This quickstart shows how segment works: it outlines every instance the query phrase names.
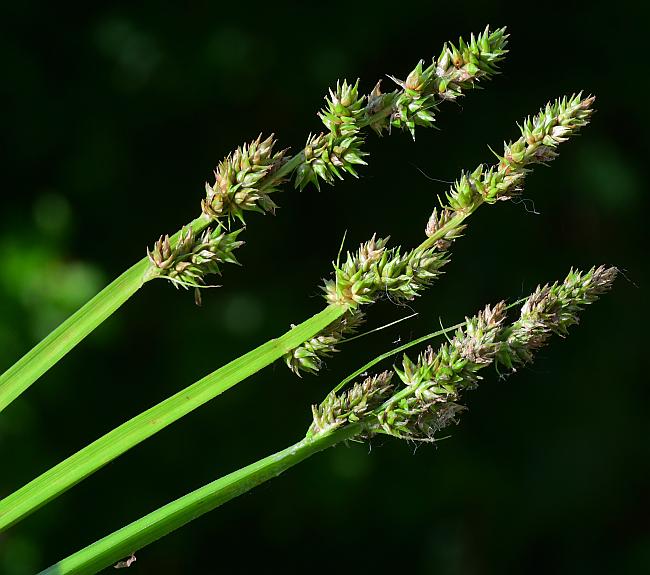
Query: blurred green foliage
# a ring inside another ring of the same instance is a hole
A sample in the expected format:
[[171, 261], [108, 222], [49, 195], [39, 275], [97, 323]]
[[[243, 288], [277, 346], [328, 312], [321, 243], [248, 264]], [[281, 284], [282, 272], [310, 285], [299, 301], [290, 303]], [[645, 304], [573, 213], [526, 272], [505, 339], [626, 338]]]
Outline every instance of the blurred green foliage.
[[[646, 178], [648, 119], [641, 60], [646, 39], [640, 5], [589, 4], [589, 10], [538, 6], [547, 17], [531, 17], [522, 4], [466, 2], [461, 6], [414, 2], [405, 11], [383, 2], [337, 8], [340, 18], [278, 3], [85, 4], [66, 14], [59, 4], [27, 1], [7, 7], [0, 56], [3, 72], [3, 204], [0, 219], [0, 366], [8, 366], [61, 320], [144, 252], [161, 233], [173, 232], [198, 213], [204, 183], [219, 159], [244, 140], [275, 131], [281, 146], [299, 147], [320, 126], [316, 115], [327, 89], [339, 78], [360, 79], [366, 92], [388, 72], [402, 78], [417, 59], [437, 53], [444, 41], [491, 25], [508, 25], [512, 37], [503, 75], [459, 104], [440, 108], [439, 131], [419, 131], [415, 145], [407, 134], [368, 138], [369, 163], [360, 181], [347, 180], [333, 189], [280, 194], [278, 216], [251, 217], [240, 259], [244, 267], [227, 269], [220, 289], [206, 292], [202, 309], [194, 306], [192, 295], [159, 282], [136, 297], [0, 416], [0, 495], [8, 493], [112, 427], [319, 309], [319, 279], [327, 272], [346, 228], [350, 247], [378, 232], [407, 245], [419, 242], [435, 199], [461, 171], [493, 158], [487, 147], [516, 136], [515, 122], [558, 95], [582, 89], [596, 94], [599, 113], [580, 139], [568, 145], [551, 168], [534, 172], [520, 204], [487, 207], [471, 220], [467, 237], [457, 243], [445, 278], [415, 304], [420, 317], [347, 345], [321, 377], [298, 380], [279, 363], [155, 437], [0, 537], [0, 573], [26, 575], [178, 495], [296, 440], [309, 425], [309, 406], [352, 369], [401, 340], [459, 320], [488, 302], [529, 292], [536, 283], [563, 277], [570, 265], [615, 264], [628, 274], [565, 341], [556, 341], [533, 367], [503, 383], [492, 375], [469, 400], [470, 410], [448, 440], [415, 450], [389, 439], [331, 450], [137, 554], [137, 573], [243, 572], [315, 569], [477, 575], [496, 573], [642, 573], [650, 570], [650, 465], [645, 310], [648, 186]], [[372, 309], [370, 328], [394, 319], [407, 311], [381, 303]]]

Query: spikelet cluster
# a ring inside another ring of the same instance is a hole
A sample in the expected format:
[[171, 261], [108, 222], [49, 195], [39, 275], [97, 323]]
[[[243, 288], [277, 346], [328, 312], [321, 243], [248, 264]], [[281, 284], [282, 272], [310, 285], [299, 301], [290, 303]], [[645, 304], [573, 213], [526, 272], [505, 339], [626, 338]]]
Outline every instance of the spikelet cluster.
[[349, 84], [346, 80], [337, 83], [335, 90], [329, 89], [329, 96], [325, 98], [326, 102], [326, 107], [319, 112], [319, 117], [328, 130], [335, 136], [342, 136], [346, 137], [356, 135], [360, 130], [359, 120], [365, 115], [365, 97], [359, 95], [359, 79], [353, 84]]
[[298, 377], [303, 373], [316, 374], [322, 367], [325, 359], [339, 350], [335, 346], [347, 336], [355, 334], [360, 326], [365, 320], [365, 315], [360, 311], [351, 309], [317, 335], [299, 346], [286, 353], [284, 357], [285, 363]]
[[[370, 413], [364, 416], [360, 438], [383, 434], [414, 441], [434, 441], [436, 432], [457, 421], [457, 417], [465, 408], [460, 402], [464, 392], [475, 388], [481, 379], [479, 371], [495, 362], [513, 371], [520, 365], [530, 363], [538, 349], [547, 343], [552, 333], [565, 336], [569, 327], [578, 323], [578, 314], [585, 306], [594, 302], [611, 288], [617, 274], [616, 268], [602, 266], [585, 272], [572, 270], [563, 281], [537, 288], [522, 306], [519, 318], [511, 324], [506, 323], [506, 308], [502, 302], [492, 307], [488, 306], [474, 317], [468, 319], [450, 342], [443, 344], [436, 352], [429, 348], [414, 361], [404, 355], [401, 368], [393, 368], [404, 386], [399, 389], [394, 389], [392, 395]], [[333, 420], [340, 426], [347, 421], [344, 416], [345, 410], [339, 409], [326, 417], [331, 406], [345, 405], [345, 392], [333, 398], [332, 393], [319, 408], [313, 407], [314, 419], [311, 430], [326, 429], [321, 423]]]
[[214, 220], [237, 218], [243, 222], [245, 211], [266, 212], [273, 212], [277, 206], [269, 196], [276, 191], [283, 180], [276, 178], [272, 180], [268, 177], [283, 164], [285, 151], [274, 152], [275, 140], [272, 135], [262, 141], [261, 134], [257, 139], [238, 148], [219, 163], [215, 173], [215, 183], [211, 185], [206, 182], [206, 196], [201, 203], [203, 213]]
[[328, 303], [345, 304], [354, 308], [360, 305], [372, 303], [383, 296], [398, 302], [412, 300], [417, 296], [440, 275], [442, 266], [447, 262], [446, 255], [438, 252], [434, 249], [412, 250], [402, 253], [400, 247], [390, 248], [386, 247], [389, 238], [378, 238], [374, 237], [365, 243], [354, 253], [348, 252], [346, 260], [341, 264], [334, 262], [334, 278], [325, 280], [323, 288]]
[[403, 90], [394, 98], [392, 115], [384, 125], [375, 122], [374, 128], [380, 132], [388, 123], [395, 127], [408, 130], [415, 139], [415, 126], [432, 127], [438, 102], [442, 100], [453, 100], [461, 96], [463, 91], [472, 88], [482, 77], [487, 79], [497, 73], [497, 65], [504, 57], [506, 52], [507, 38], [504, 27], [491, 32], [488, 27], [476, 37], [472, 34], [469, 43], [460, 38], [457, 47], [452, 43], [445, 44], [439, 58], [424, 69], [424, 61], [420, 61], [404, 81], [391, 77]]
[[338, 82], [335, 89], [330, 89], [325, 108], [318, 113], [328, 132], [309, 136], [304, 152], [304, 160], [295, 171], [295, 186], [301, 190], [310, 183], [319, 188], [320, 179], [331, 185], [337, 179], [342, 179], [345, 172], [358, 177], [356, 166], [367, 164], [363, 158], [368, 154], [361, 149], [364, 141], [360, 134], [362, 128], [368, 126], [380, 135], [389, 126], [406, 129], [414, 136], [415, 126], [432, 127], [435, 120], [434, 113], [439, 100], [453, 100], [472, 87], [481, 78], [490, 79], [497, 71], [496, 66], [506, 53], [507, 36], [504, 28], [491, 32], [488, 28], [476, 37], [472, 35], [469, 44], [460, 38], [458, 49], [452, 44], [445, 44], [440, 58], [424, 70], [422, 60], [404, 81], [391, 77], [401, 89], [388, 93], [382, 93], [380, 81], [367, 97], [359, 95], [358, 80], [353, 84], [346, 81]]
[[345, 172], [358, 177], [355, 166], [367, 164], [362, 158], [368, 154], [360, 149], [364, 139], [357, 135], [345, 136], [335, 136], [331, 133], [326, 134], [322, 133], [309, 136], [304, 151], [304, 160], [297, 168], [295, 174], [295, 187], [301, 190], [311, 183], [320, 190], [319, 179], [331, 185], [337, 178], [342, 180]]
[[[527, 118], [520, 128], [521, 137], [513, 142], [505, 143], [503, 156], [498, 156], [499, 163], [490, 167], [481, 164], [472, 172], [464, 172], [446, 195], [446, 203], [439, 209], [434, 209], [425, 229], [426, 235], [435, 239], [440, 247], [446, 247], [463, 232], [460, 222], [482, 204], [511, 199], [521, 192], [525, 177], [530, 171], [530, 166], [537, 164], [545, 164], [557, 157], [556, 149], [560, 143], [565, 142], [587, 124], [593, 111], [594, 97], [583, 98], [580, 93], [569, 97], [560, 98], [548, 104], [537, 115]], [[458, 226], [448, 226], [451, 220], [458, 222]]]
[[147, 255], [154, 271], [154, 277], [160, 277], [170, 280], [176, 287], [199, 288], [206, 286], [205, 276], [209, 274], [221, 274], [220, 265], [224, 263], [239, 264], [233, 252], [245, 242], [237, 240], [241, 229], [231, 232], [227, 231], [220, 225], [213, 229], [207, 228], [198, 237], [190, 227], [184, 227], [181, 231], [178, 241], [172, 245], [169, 236], [160, 237], [151, 250], [147, 249]]
[[313, 422], [309, 429], [308, 434], [313, 435], [333, 430], [345, 424], [358, 422], [364, 417], [368, 415], [391, 396], [393, 389], [391, 382], [394, 373], [388, 371], [366, 378], [363, 382], [354, 384], [350, 389], [339, 394], [330, 393], [320, 406], [312, 406]]
[[465, 326], [459, 330], [451, 342], [441, 346], [437, 352], [430, 347], [414, 362], [404, 355], [402, 368], [394, 370], [407, 388], [389, 401], [377, 416], [378, 431], [398, 438], [423, 441], [431, 441], [435, 433], [455, 420], [455, 416], [465, 408], [457, 402], [464, 390], [473, 389], [481, 378], [478, 371], [492, 362], [499, 349], [499, 337], [505, 317], [505, 304], [502, 302], [493, 307], [487, 307], [475, 317], [467, 319]]
[[502, 61], [506, 54], [507, 36], [505, 27], [491, 32], [488, 27], [476, 37], [472, 34], [468, 43], [459, 37], [458, 46], [450, 42], [444, 46], [435, 64], [436, 70], [436, 76], [433, 82], [435, 89], [442, 99], [453, 100], [461, 96], [464, 91], [473, 87], [476, 82], [485, 78], [489, 78], [498, 72], [497, 64]]
[[610, 289], [618, 273], [617, 268], [601, 266], [585, 273], [572, 269], [564, 280], [550, 285], [538, 286], [534, 293], [527, 299], [521, 310], [520, 318], [504, 333], [504, 343], [497, 357], [497, 362], [513, 370], [517, 366], [531, 363], [534, 352], [547, 343], [548, 339], [554, 334], [564, 337], [568, 334], [568, 328], [579, 323], [578, 313], [587, 305], [592, 303]]
[[346, 260], [341, 264], [334, 262], [334, 277], [324, 281], [323, 291], [329, 304], [343, 304], [349, 308], [343, 318], [343, 327], [338, 320], [315, 337], [285, 355], [285, 363], [298, 375], [302, 372], [316, 374], [321, 368], [326, 358], [336, 351], [336, 346], [345, 336], [354, 330], [347, 328], [347, 322], [354, 319], [353, 328], [357, 327], [359, 321], [353, 318], [362, 318], [359, 306], [372, 303], [383, 297], [399, 303], [414, 299], [443, 272], [439, 271], [447, 261], [445, 253], [438, 252], [435, 248], [421, 250], [417, 249], [402, 253], [400, 248], [386, 248], [388, 238], [378, 238], [374, 235], [371, 240], [361, 245], [355, 253], [348, 252]]
[[358, 81], [354, 84], [350, 84], [346, 81], [338, 82], [335, 90], [329, 89], [329, 97], [325, 97], [326, 107], [319, 112], [319, 117], [329, 132], [309, 136], [304, 151], [304, 162], [296, 169], [295, 180], [295, 187], [301, 190], [310, 183], [320, 190], [319, 179], [333, 185], [335, 179], [342, 179], [345, 172], [358, 177], [356, 166], [367, 164], [363, 158], [368, 154], [361, 149], [364, 140], [359, 134], [361, 128], [360, 119], [365, 115], [365, 97], [359, 95]]

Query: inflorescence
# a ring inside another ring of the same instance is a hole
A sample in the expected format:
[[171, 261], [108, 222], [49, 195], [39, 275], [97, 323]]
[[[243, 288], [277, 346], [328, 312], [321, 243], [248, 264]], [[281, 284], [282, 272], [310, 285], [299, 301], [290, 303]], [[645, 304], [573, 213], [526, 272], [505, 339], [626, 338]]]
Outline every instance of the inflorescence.
[[[504, 151], [497, 164], [490, 167], [481, 164], [472, 172], [463, 173], [446, 195], [446, 202], [433, 210], [425, 230], [427, 239], [415, 249], [402, 253], [400, 248], [386, 248], [388, 239], [372, 239], [361, 246], [357, 252], [347, 254], [347, 259], [342, 263], [335, 261], [333, 278], [325, 280], [323, 289], [328, 303], [346, 305], [358, 311], [359, 306], [372, 303], [383, 297], [399, 302], [412, 300], [440, 276], [442, 267], [450, 260], [449, 249], [465, 228], [464, 220], [484, 203], [490, 204], [515, 197], [521, 192], [525, 178], [534, 164], [545, 164], [557, 157], [557, 147], [587, 124], [592, 113], [594, 98], [578, 94], [548, 103], [537, 115], [527, 118], [520, 128], [521, 137], [514, 142], [504, 143]], [[332, 334], [316, 348], [298, 347], [284, 357], [294, 373], [300, 370], [315, 373], [322, 366], [323, 360], [347, 334], [345, 328]], [[308, 354], [308, 360], [303, 364], [299, 359]]]
[[[295, 186], [301, 190], [310, 184], [320, 188], [320, 181], [332, 184], [346, 173], [357, 176], [357, 167], [366, 164], [362, 129], [369, 127], [379, 134], [391, 126], [406, 129], [414, 136], [415, 125], [428, 127], [434, 123], [434, 113], [439, 102], [456, 99], [481, 80], [489, 79], [497, 73], [497, 65], [506, 53], [507, 37], [504, 27], [490, 32], [489, 27], [475, 38], [474, 34], [467, 43], [461, 38], [457, 46], [446, 43], [438, 60], [434, 58], [430, 66], [423, 70], [423, 62], [419, 63], [403, 83], [396, 79], [399, 89], [383, 94], [379, 83], [368, 96], [359, 95], [359, 83], [339, 82], [326, 98], [326, 105], [318, 114], [328, 132], [310, 134], [303, 150], [291, 158], [287, 157], [286, 150], [274, 151], [276, 143], [273, 135], [263, 140], [261, 136], [231, 153], [216, 167], [214, 184], [206, 184], [206, 196], [201, 203], [204, 222], [230, 225], [236, 218], [243, 226], [246, 212], [273, 213], [277, 206], [271, 196], [286, 182], [293, 177]], [[168, 274], [151, 274], [151, 277], [173, 278]], [[210, 273], [207, 264], [200, 277]]]
[[[403, 90], [394, 96], [393, 111], [390, 116], [390, 125], [399, 128], [407, 129], [415, 139], [415, 126], [431, 127], [435, 119], [433, 112], [437, 110], [437, 105], [441, 101], [458, 99], [465, 90], [473, 87], [475, 82], [482, 77], [489, 77], [497, 72], [497, 65], [507, 52], [504, 48], [507, 42], [505, 27], [492, 32], [488, 28], [476, 38], [472, 33], [469, 44], [459, 37], [458, 48], [453, 43], [445, 44], [438, 60], [434, 58], [430, 66], [423, 68], [425, 62], [421, 60], [404, 81], [391, 77]], [[373, 126], [379, 133], [388, 123]]]
[[532, 362], [535, 352], [546, 343], [552, 334], [566, 336], [568, 327], [578, 323], [580, 311], [610, 289], [617, 275], [617, 268], [600, 266], [585, 273], [571, 270], [563, 282], [538, 287], [522, 306], [519, 319], [510, 324], [506, 324], [506, 305], [502, 302], [487, 308], [465, 322], [452, 340], [435, 351], [430, 347], [414, 361], [404, 355], [402, 367], [393, 369], [403, 384], [399, 389], [392, 385], [391, 372], [385, 372], [356, 384], [347, 391], [329, 394], [320, 406], [313, 406], [313, 422], [309, 430], [310, 436], [351, 424], [361, 424], [357, 438], [368, 438], [378, 434], [386, 434], [402, 439], [431, 442], [438, 431], [457, 421], [457, 415], [466, 409], [460, 402], [465, 391], [476, 388], [482, 378], [478, 372], [490, 364], [502, 365], [513, 372], [518, 366]]
[[280, 184], [285, 181], [281, 178], [269, 178], [284, 162], [286, 150], [272, 152], [276, 142], [273, 135], [262, 141], [260, 134], [257, 139], [236, 149], [219, 164], [215, 172], [215, 182], [212, 186], [206, 182], [206, 197], [201, 203], [203, 213], [213, 220], [218, 221], [235, 217], [244, 223], [244, 211], [255, 211], [260, 213], [273, 212], [277, 206], [270, 197], [272, 193], [277, 192]]
[[452, 241], [458, 237], [463, 230], [462, 221], [484, 203], [492, 204], [500, 200], [509, 200], [521, 193], [526, 175], [531, 171], [529, 167], [538, 164], [546, 164], [558, 156], [557, 147], [575, 134], [588, 123], [593, 111], [594, 96], [583, 98], [580, 93], [569, 97], [564, 97], [547, 104], [537, 115], [527, 118], [520, 127], [521, 137], [514, 142], [504, 143], [504, 151], [502, 156], [497, 155], [499, 162], [494, 166], [479, 165], [474, 171], [463, 173], [446, 195], [446, 202], [434, 210], [426, 225], [425, 232], [429, 239], [423, 245], [437, 244], [439, 248], [446, 249]]
[[360, 326], [365, 320], [365, 316], [360, 310], [349, 310], [317, 335], [285, 354], [284, 358], [287, 365], [296, 375], [301, 376], [302, 372], [316, 374], [322, 367], [324, 359], [339, 350], [335, 346], [346, 337], [355, 334]]
[[205, 276], [209, 274], [221, 274], [220, 263], [239, 263], [233, 254], [234, 250], [241, 246], [244, 242], [236, 239], [242, 229], [229, 232], [220, 225], [214, 229], [208, 228], [198, 236], [190, 227], [182, 228], [178, 242], [172, 245], [169, 236], [161, 237], [154, 245], [152, 251], [146, 250], [153, 269], [153, 274], [157, 277], [164, 277], [171, 281], [176, 287], [199, 288], [206, 286]]

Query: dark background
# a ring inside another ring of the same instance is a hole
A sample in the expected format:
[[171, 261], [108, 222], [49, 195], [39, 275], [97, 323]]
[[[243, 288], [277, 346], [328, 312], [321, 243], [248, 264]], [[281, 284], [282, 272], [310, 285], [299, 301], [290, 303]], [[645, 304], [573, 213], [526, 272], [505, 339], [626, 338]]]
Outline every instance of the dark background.
[[[0, 537], [0, 572], [7, 575], [31, 574], [173, 498], [301, 438], [310, 420], [309, 407], [346, 374], [393, 344], [456, 322], [489, 302], [529, 293], [537, 283], [562, 278], [570, 267], [607, 263], [626, 270], [611, 294], [587, 311], [567, 341], [555, 340], [532, 367], [501, 383], [490, 373], [450, 438], [432, 448], [382, 438], [367, 446], [338, 446], [139, 552], [134, 572], [151, 574], [280, 571], [406, 572], [445, 575], [525, 573], [644, 573], [650, 571], [650, 459], [646, 363], [647, 207], [647, 17], [630, 3], [549, 4], [374, 2], [285, 6], [274, 2], [92, 3], [74, 9], [55, 3], [22, 1], [4, 13], [0, 48], [3, 106], [2, 199], [0, 215], [0, 366], [7, 367], [135, 259], [162, 233], [173, 232], [198, 214], [203, 184], [220, 158], [257, 134], [275, 132], [281, 145], [300, 150], [308, 133], [321, 129], [315, 114], [336, 78], [360, 79], [365, 93], [386, 73], [404, 78], [419, 58], [437, 56], [444, 41], [492, 26], [508, 25], [512, 41], [502, 75], [459, 103], [441, 106], [437, 130], [419, 129], [415, 145], [406, 133], [368, 137], [369, 167], [331, 188], [283, 193], [276, 217], [249, 216], [240, 268], [227, 267], [220, 290], [207, 291], [200, 309], [190, 294], [159, 281], [147, 286], [0, 416], [0, 495], [7, 494], [111, 428], [322, 308], [318, 286], [347, 228], [350, 248], [377, 232], [407, 246], [416, 244], [439, 193], [461, 172], [493, 158], [489, 150], [518, 135], [515, 123], [557, 96], [579, 90], [597, 94], [598, 113], [580, 138], [566, 145], [551, 168], [537, 168], [528, 181], [524, 201], [483, 208], [472, 218], [467, 236], [456, 244], [444, 278], [413, 305], [419, 317], [346, 346], [319, 378], [298, 379], [277, 363], [138, 447]], [[370, 329], [410, 312], [382, 302], [371, 309]]]

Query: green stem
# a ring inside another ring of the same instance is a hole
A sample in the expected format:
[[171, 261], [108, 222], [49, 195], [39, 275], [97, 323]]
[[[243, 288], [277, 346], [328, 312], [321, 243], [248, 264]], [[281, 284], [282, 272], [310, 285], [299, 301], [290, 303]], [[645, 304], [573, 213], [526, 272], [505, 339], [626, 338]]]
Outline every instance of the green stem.
[[[29, 387], [122, 305], [148, 280], [149, 260], [145, 257], [127, 270], [95, 296], [60, 325], [4, 373], [0, 377], [0, 412]], [[200, 231], [210, 224], [204, 217], [199, 217], [190, 224], [195, 231]], [[177, 240], [178, 232], [173, 239]]]
[[155, 541], [187, 523], [261, 484], [277, 476], [316, 453], [355, 436], [361, 429], [359, 423], [311, 438], [307, 438], [289, 447], [206, 485], [164, 506], [103, 538], [62, 560], [40, 573], [40, 575], [76, 575], [93, 574]]
[[268, 179], [263, 182], [262, 190], [267, 187], [271, 187], [278, 181], [289, 175], [303, 163], [305, 158], [304, 151], [301, 151], [283, 164], [277, 171], [269, 175]]
[[181, 391], [116, 428], [0, 501], [0, 532], [9, 527], [136, 445], [278, 359], [289, 351], [315, 335], [346, 312], [347, 307], [331, 305], [281, 336], [266, 343], [234, 360]]

